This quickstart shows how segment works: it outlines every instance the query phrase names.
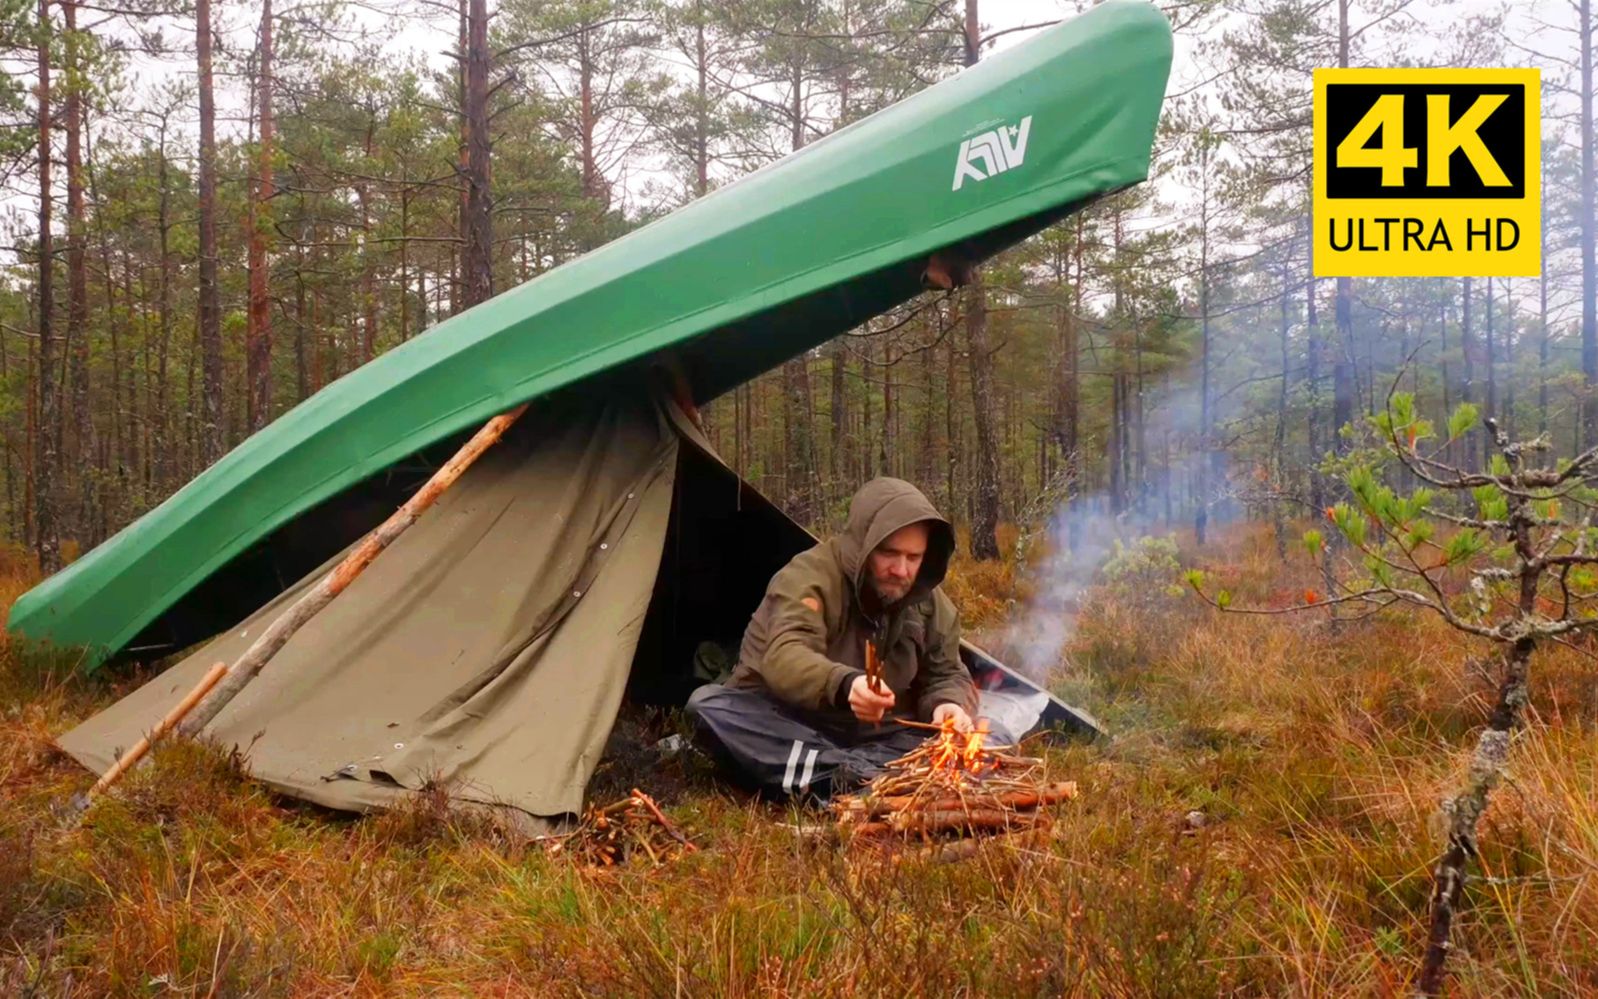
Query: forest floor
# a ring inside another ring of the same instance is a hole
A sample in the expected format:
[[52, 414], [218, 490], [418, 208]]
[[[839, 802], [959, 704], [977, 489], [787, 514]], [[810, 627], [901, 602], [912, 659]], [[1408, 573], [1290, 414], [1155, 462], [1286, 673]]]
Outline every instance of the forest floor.
[[[430, 805], [358, 820], [277, 798], [250, 782], [223, 753], [173, 744], [69, 829], [58, 809], [90, 776], [52, 748], [51, 738], [139, 682], [130, 676], [85, 679], [7, 648], [0, 653], [0, 994], [151, 995], [1097, 995], [1393, 995], [1405, 991], [1422, 948], [1439, 801], [1459, 779], [1492, 689], [1473, 645], [1434, 620], [1399, 615], [1329, 628], [1321, 612], [1275, 616], [1222, 614], [1168, 590], [1171, 579], [1134, 575], [1087, 591], [1053, 685], [1108, 724], [1114, 739], [1047, 749], [1052, 778], [1079, 780], [1083, 794], [1060, 811], [1051, 841], [1030, 850], [995, 845], [960, 863], [877, 859], [795, 837], [796, 810], [751, 802], [719, 787], [690, 756], [641, 776], [703, 850], [665, 866], [590, 870], [505, 839], [473, 819]], [[1534, 720], [1513, 748], [1512, 781], [1499, 792], [1483, 826], [1483, 849], [1450, 964], [1453, 995], [1594, 995], [1598, 983], [1598, 671], [1576, 652], [1560, 649], [1533, 662]], [[1290, 606], [1311, 581], [1278, 557], [1269, 532], [1242, 526], [1181, 560], [1205, 568], [1242, 603]], [[979, 634], [997, 635], [1013, 585], [1008, 566], [959, 566], [950, 584]], [[4, 606], [32, 582], [16, 555], [2, 565]], [[643, 740], [670, 728], [672, 720], [629, 716]], [[599, 783], [640, 776], [601, 770]]]

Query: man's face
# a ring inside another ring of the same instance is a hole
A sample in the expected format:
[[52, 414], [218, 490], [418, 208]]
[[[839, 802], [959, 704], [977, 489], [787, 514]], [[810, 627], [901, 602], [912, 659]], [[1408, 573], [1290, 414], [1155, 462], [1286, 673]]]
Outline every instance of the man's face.
[[875, 548], [868, 557], [869, 580], [875, 594], [884, 605], [891, 604], [904, 598], [909, 592], [917, 576], [928, 545], [928, 529], [926, 523], [915, 523], [896, 531]]

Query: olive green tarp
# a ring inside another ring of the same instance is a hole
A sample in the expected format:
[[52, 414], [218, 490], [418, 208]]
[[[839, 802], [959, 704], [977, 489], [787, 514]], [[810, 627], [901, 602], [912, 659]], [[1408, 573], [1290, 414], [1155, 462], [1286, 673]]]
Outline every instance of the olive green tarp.
[[[221, 743], [246, 748], [251, 774], [276, 789], [332, 807], [362, 812], [434, 780], [446, 783], [452, 797], [547, 816], [578, 811], [622, 698], [659, 567], [677, 466], [679, 436], [649, 404], [608, 401], [589, 408], [559, 407], [530, 412], [346, 590], [291, 638], [263, 672], [214, 719], [206, 733]], [[247, 620], [57, 741], [92, 770], [103, 771], [217, 661], [234, 661], [266, 625], [331, 565], [304, 578]]]

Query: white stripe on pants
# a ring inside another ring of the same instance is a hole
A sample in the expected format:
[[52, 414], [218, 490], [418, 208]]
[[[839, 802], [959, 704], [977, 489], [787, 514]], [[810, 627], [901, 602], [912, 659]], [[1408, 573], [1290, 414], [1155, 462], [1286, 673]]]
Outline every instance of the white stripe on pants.
[[782, 786], [784, 791], [791, 791], [797, 764], [804, 747], [803, 742], [799, 740], [794, 740], [790, 754], [788, 758]]
[[814, 766], [819, 753], [819, 749], [811, 749], [806, 756], [803, 772], [799, 786], [800, 791], [806, 790], [811, 782]]

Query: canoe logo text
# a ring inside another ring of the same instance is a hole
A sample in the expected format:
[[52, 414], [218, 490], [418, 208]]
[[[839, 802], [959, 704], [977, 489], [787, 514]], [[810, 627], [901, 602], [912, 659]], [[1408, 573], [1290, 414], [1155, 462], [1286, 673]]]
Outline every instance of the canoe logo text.
[[1024, 158], [1032, 116], [1022, 118], [1018, 125], [1006, 125], [986, 132], [964, 141], [959, 149], [952, 189], [958, 192], [967, 176], [979, 182], [1020, 165]]

